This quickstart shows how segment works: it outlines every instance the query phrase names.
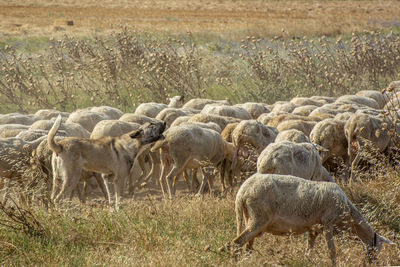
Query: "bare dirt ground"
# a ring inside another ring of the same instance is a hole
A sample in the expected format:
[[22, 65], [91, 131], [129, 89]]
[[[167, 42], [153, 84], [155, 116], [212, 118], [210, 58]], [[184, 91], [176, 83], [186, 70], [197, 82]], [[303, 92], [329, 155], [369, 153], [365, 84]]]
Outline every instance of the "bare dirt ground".
[[400, 1], [257, 1], [249, 0], [245, 1], [225, 0], [212, 1], [208, 0], [178, 0], [173, 1], [159, 0], [130, 1], [126, 0], [71, 0], [67, 1], [55, 0], [24, 1], [19, 0], [0, 0], [0, 37], [4, 36], [50, 34], [56, 32], [63, 32], [83, 34], [88, 31], [94, 31], [102, 32], [114, 29], [121, 25], [133, 26], [139, 30], [156, 31], [211, 33], [241, 37], [249, 34], [270, 35], [335, 34], [352, 32], [400, 25]]

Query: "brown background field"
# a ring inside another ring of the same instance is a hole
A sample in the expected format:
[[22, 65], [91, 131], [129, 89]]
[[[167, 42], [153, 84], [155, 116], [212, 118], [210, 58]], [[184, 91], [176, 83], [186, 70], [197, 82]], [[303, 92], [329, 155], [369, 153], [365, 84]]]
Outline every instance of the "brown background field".
[[[190, 0], [180, 1], [151, 0], [137, 1], [118, 0], [114, 1], [98, 0], [67, 1], [63, 0], [45, 1], [0, 0], [0, 35], [43, 34], [62, 31], [82, 33], [88, 30], [104, 31], [112, 29], [121, 24], [133, 26], [139, 29], [157, 31], [213, 33], [239, 37], [250, 34], [268, 35], [334, 34], [374, 29], [384, 26], [400, 26], [400, 1], [246, 1], [224, 0], [213, 1], [207, 0]], [[74, 26], [67, 26], [67, 21], [73, 21]]]

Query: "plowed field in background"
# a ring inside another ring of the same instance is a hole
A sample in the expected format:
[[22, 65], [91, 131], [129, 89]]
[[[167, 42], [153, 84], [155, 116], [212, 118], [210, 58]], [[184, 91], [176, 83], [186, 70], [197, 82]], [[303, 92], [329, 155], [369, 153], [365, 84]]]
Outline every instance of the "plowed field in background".
[[[0, 0], [0, 37], [6, 35], [18, 35], [47, 34], [57, 32], [69, 32], [82, 33], [94, 30], [102, 32], [114, 29], [120, 24], [133, 26], [140, 30], [182, 32], [188, 31], [197, 32], [235, 35], [239, 37], [248, 34], [276, 35], [333, 34], [358, 31], [366, 29], [375, 29], [384, 26], [400, 26], [400, 1], [267, 1], [203, 0], [181, 0], [177, 1], [157, 0], [130, 1], [126, 0], [62, 0], [40, 0], [36, 1], [8, 0]], [[68, 26], [66, 21], [73, 21], [73, 26]]]

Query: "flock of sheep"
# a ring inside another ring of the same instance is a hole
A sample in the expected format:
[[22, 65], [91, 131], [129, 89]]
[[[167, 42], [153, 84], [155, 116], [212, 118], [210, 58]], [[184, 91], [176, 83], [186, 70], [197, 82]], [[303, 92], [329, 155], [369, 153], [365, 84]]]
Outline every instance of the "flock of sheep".
[[[208, 185], [210, 191], [217, 171], [224, 191], [240, 182], [241, 173], [249, 171], [254, 173], [242, 183], [236, 197], [237, 236], [227, 248], [246, 245], [251, 248], [255, 237], [264, 232], [275, 234], [301, 233], [309, 232], [309, 249], [313, 247], [315, 238], [321, 231], [316, 230], [315, 225], [322, 225], [333, 263], [335, 260], [335, 246], [332, 238], [335, 227], [349, 229], [367, 245], [369, 258], [372, 259], [383, 243], [393, 243], [375, 232], [335, 182], [330, 172], [333, 158], [341, 160], [353, 170], [360, 161], [359, 148], [367, 142], [372, 143], [381, 153], [390, 153], [394, 141], [389, 132], [395, 128], [387, 116], [396, 117], [400, 105], [396, 91], [400, 86], [400, 82], [392, 82], [384, 93], [376, 91], [361, 91], [354, 95], [345, 95], [337, 98], [320, 96], [294, 98], [289, 101], [280, 101], [270, 105], [252, 102], [233, 105], [228, 100], [192, 99], [184, 103], [183, 97], [177, 96], [171, 98], [169, 104], [145, 103], [139, 105], [134, 113], [124, 113], [118, 109], [106, 106], [81, 109], [71, 113], [45, 109], [29, 115], [15, 113], [0, 115], [0, 180], [5, 199], [9, 182], [20, 174], [21, 166], [29, 164], [33, 158], [38, 162], [47, 176], [48, 188], [52, 193], [52, 199], [57, 201], [70, 196], [70, 192], [64, 194], [54, 185], [63, 177], [52, 180], [57, 156], [49, 146], [48, 132], [54, 125], [54, 119], [61, 114], [63, 120], [54, 140], [75, 137], [86, 139], [97, 139], [122, 136], [140, 128], [143, 124], [165, 122], [167, 126], [162, 138], [143, 148], [131, 159], [132, 169], [123, 184], [131, 195], [134, 189], [154, 178], [158, 181], [164, 197], [174, 198], [176, 180], [183, 176], [189, 190], [202, 195]], [[84, 168], [80, 176], [82, 182], [95, 178], [106, 198], [111, 202], [110, 193], [106, 187], [108, 173], [100, 174]], [[85, 202], [85, 189], [79, 184], [75, 186], [81, 200]], [[256, 169], [248, 164], [249, 159], [254, 151], [257, 155]]]

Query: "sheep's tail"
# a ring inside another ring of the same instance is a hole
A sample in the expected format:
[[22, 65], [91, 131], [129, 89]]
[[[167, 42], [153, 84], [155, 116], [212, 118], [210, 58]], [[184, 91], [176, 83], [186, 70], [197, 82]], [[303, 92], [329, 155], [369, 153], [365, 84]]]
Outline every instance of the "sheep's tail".
[[47, 139], [49, 147], [53, 152], [57, 154], [57, 155], [63, 151], [63, 150], [62, 146], [61, 146], [54, 141], [54, 138], [58, 130], [61, 125], [62, 119], [61, 115], [59, 115], [55, 121], [53, 125], [48, 134]]
[[236, 199], [235, 204], [235, 209], [237, 224], [237, 236], [238, 236], [242, 233], [244, 226], [243, 228], [244, 211], [245, 207], [244, 206], [244, 202], [243, 198], [239, 195]]
[[169, 142], [165, 139], [161, 140], [160, 140], [155, 143], [151, 149], [151, 152], [154, 152], [161, 148]]

